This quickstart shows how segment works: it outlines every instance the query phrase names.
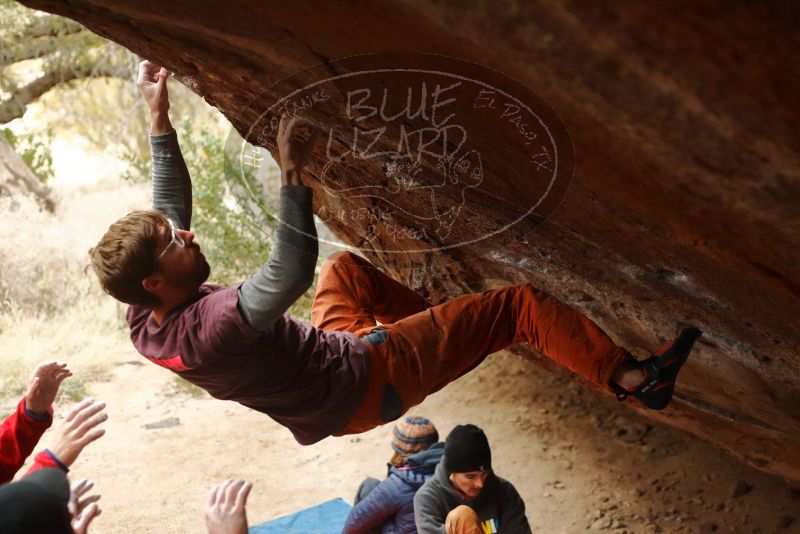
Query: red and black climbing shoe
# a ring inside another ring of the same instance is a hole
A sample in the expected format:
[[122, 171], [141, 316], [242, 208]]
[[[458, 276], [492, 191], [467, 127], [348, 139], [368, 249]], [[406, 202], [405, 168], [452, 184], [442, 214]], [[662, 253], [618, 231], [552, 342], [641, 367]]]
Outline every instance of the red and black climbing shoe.
[[677, 375], [689, 356], [695, 341], [702, 333], [699, 329], [692, 327], [682, 329], [675, 341], [660, 348], [651, 356], [645, 360], [632, 362], [637, 367], [645, 372], [647, 377], [639, 387], [629, 392], [618, 387], [616, 394], [618, 400], [623, 400], [630, 396], [636, 398], [649, 408], [655, 410], [663, 410], [672, 399]]

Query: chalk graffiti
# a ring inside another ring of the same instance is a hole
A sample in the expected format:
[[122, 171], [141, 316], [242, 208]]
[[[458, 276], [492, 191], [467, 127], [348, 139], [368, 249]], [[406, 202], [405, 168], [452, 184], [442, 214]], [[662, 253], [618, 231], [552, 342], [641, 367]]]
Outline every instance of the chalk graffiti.
[[[398, 250], [409, 250], [405, 239], [417, 241], [421, 252], [449, 249], [498, 236], [536, 211], [540, 221], [558, 206], [572, 176], [572, 146], [562, 122], [552, 110], [526, 88], [495, 71], [454, 59], [424, 55], [366, 55], [330, 62], [281, 83], [285, 89], [271, 89], [277, 96], [264, 112], [264, 103], [257, 104], [262, 117], [252, 129], [274, 137], [282, 112], [308, 117], [325, 134], [316, 151], [314, 177], [330, 200], [321, 202], [320, 219], [330, 224], [357, 225], [365, 238], [384, 245], [397, 243]], [[473, 210], [499, 195], [510, 195], [513, 202], [530, 206], [510, 210], [501, 224], [475, 224]], [[256, 165], [258, 155], [241, 151], [242, 165]], [[518, 176], [527, 176], [531, 186], [520, 189]], [[501, 193], [487, 184], [507, 184], [509, 189]], [[326, 204], [349, 207], [332, 210]]]

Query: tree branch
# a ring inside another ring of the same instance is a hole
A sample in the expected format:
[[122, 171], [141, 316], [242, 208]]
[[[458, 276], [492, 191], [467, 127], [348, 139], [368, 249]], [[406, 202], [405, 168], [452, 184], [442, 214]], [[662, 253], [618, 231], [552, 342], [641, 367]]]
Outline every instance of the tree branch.
[[14, 91], [11, 97], [0, 103], [0, 124], [5, 124], [24, 115], [28, 104], [32, 102], [57, 85], [77, 79], [93, 77], [114, 77], [126, 79], [130, 77], [130, 70], [126, 67], [106, 64], [102, 61], [96, 63], [77, 65], [61, 66], [45, 73], [40, 77]]
[[72, 20], [51, 15], [40, 17], [32, 23], [26, 26], [17, 33], [16, 37], [20, 39], [26, 39], [49, 36], [54, 37], [76, 33], [84, 29], [82, 25]]
[[27, 39], [23, 41], [24, 45], [8, 46], [3, 46], [4, 50], [0, 52], [0, 65], [9, 65], [21, 61], [39, 58], [57, 51], [64, 46], [64, 42], [58, 38], [69, 36], [76, 36], [77, 34], [92, 35], [82, 27], [78, 26], [77, 28], [72, 28], [65, 33], [55, 36], [40, 36]]
[[6, 140], [0, 135], [0, 196], [5, 195], [14, 196], [21, 193], [33, 195], [42, 207], [51, 212], [54, 210], [55, 205], [48, 188], [40, 183], [36, 176]]

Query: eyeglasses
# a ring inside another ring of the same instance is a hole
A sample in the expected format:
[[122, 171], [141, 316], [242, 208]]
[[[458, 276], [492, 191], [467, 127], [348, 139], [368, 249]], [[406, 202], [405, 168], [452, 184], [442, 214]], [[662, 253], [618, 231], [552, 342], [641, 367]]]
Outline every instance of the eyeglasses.
[[176, 232], [176, 228], [171, 219], [167, 219], [169, 223], [171, 234], [171, 239], [160, 255], [156, 259], [156, 261], [160, 260], [169, 250], [173, 245], [180, 247], [185, 247], [185, 241]]

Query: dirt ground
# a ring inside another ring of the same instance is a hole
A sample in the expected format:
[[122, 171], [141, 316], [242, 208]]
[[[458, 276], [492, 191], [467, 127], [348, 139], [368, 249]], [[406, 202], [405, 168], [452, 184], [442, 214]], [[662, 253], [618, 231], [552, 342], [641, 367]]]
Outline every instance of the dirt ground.
[[[493, 450], [493, 464], [497, 473], [513, 482], [526, 502], [528, 517], [535, 533], [574, 533], [592, 530], [617, 533], [687, 532], [774, 533], [800, 532], [800, 492], [781, 480], [755, 471], [685, 433], [649, 422], [611, 399], [602, 398], [576, 384], [551, 375], [507, 352], [491, 356], [479, 369], [426, 400], [411, 412], [433, 418], [443, 438], [455, 424], [471, 422], [485, 428]], [[391, 430], [389, 425], [357, 437], [329, 438], [314, 446], [300, 447], [288, 432], [267, 417], [234, 404], [191, 394], [168, 371], [146, 363], [131, 350], [113, 371], [110, 381], [90, 385], [93, 395], [108, 403], [107, 435], [87, 449], [72, 469], [71, 478], [90, 477], [102, 494], [102, 515], [94, 522], [92, 533], [203, 533], [202, 502], [209, 486], [228, 477], [243, 477], [255, 482], [248, 509], [252, 525], [340, 496], [349, 502], [363, 476], [384, 477]], [[161, 422], [177, 417], [178, 425], [148, 430], [145, 425]]]

